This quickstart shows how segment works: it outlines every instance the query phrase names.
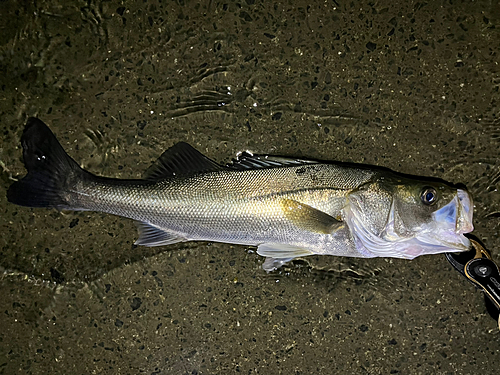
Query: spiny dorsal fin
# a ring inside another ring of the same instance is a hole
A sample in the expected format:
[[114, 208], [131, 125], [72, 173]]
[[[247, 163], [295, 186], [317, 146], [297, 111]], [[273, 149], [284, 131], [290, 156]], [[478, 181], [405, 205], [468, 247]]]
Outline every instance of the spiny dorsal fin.
[[288, 166], [298, 166], [308, 164], [314, 164], [318, 163], [315, 161], [299, 159], [289, 158], [277, 156], [259, 155], [255, 155], [247, 151], [245, 151], [237, 156], [237, 158], [232, 160], [227, 166], [234, 169], [244, 170], [251, 169], [264, 169], [281, 167]]
[[174, 176], [184, 176], [202, 172], [207, 172], [225, 170], [226, 168], [218, 164], [201, 153], [185, 142], [180, 142], [165, 151], [145, 173], [144, 178], [148, 180], [153, 180], [155, 181]]

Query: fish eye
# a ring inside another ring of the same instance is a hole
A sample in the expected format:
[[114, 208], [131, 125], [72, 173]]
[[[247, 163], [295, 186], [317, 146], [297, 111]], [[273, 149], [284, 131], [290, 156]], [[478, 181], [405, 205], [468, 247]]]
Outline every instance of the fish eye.
[[424, 187], [421, 192], [420, 197], [422, 201], [425, 205], [432, 205], [437, 202], [438, 198], [437, 192], [434, 188], [430, 187]]

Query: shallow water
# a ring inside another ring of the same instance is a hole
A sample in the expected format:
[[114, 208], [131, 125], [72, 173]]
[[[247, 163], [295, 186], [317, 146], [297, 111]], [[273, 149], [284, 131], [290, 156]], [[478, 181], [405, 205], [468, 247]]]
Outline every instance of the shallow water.
[[308, 257], [268, 276], [261, 268], [263, 260], [250, 249], [223, 244], [191, 243], [153, 249], [133, 246], [136, 236], [134, 224], [125, 219], [94, 213], [21, 208], [7, 203], [5, 193], [13, 178], [24, 174], [19, 140], [27, 116], [38, 116], [50, 126], [70, 155], [92, 172], [111, 177], [136, 178], [168, 147], [183, 140], [218, 161], [227, 162], [239, 151], [374, 164], [411, 174], [432, 176], [466, 184], [475, 196], [475, 232], [499, 260], [500, 164], [497, 154], [500, 141], [499, 99], [500, 7], [497, 2], [419, 3], [318, 1], [273, 3], [248, 0], [241, 2], [102, 2], [41, 1], [35, 5], [6, 1], [0, 9], [0, 105], [2, 140], [0, 147], [1, 266], [4, 272], [0, 284], [0, 373], [147, 373], [188, 374], [255, 373], [265, 374], [400, 373], [406, 374], [495, 373], [500, 356], [498, 328], [485, 311], [482, 295], [453, 270], [441, 254], [411, 260]]

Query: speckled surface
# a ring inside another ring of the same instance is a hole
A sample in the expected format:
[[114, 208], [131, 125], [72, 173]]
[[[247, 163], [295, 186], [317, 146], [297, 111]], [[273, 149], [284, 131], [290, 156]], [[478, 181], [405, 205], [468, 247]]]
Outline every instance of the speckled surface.
[[0, 8], [0, 165], [2, 169], [0, 191], [0, 263], [3, 273], [0, 283], [0, 374], [45, 374], [92, 373], [121, 374], [224, 374], [235, 373], [282, 374], [412, 374], [497, 373], [500, 356], [500, 335], [494, 321], [487, 315], [481, 294], [452, 269], [443, 256], [429, 256], [410, 261], [382, 259], [363, 260], [313, 256], [267, 276], [261, 269], [262, 259], [244, 247], [221, 244], [191, 243], [152, 249], [132, 246], [137, 233], [129, 220], [95, 213], [73, 213], [15, 207], [7, 202], [5, 193], [13, 178], [24, 173], [19, 139], [27, 116], [38, 116], [50, 126], [68, 152], [92, 172], [112, 177], [139, 177], [155, 158], [177, 141], [185, 141], [222, 163], [242, 151], [374, 164], [413, 174], [434, 176], [466, 184], [475, 196], [475, 232], [499, 260], [499, 188], [500, 6], [492, 1], [432, 2], [357, 2], [329, 1], [145, 2], [38, 1], [35, 5], [5, 0]]

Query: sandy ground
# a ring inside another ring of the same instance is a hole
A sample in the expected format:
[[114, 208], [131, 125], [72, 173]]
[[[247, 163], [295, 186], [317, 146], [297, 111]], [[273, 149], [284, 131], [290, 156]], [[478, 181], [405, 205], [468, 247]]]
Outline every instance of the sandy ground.
[[227, 162], [239, 151], [374, 164], [407, 173], [437, 177], [466, 184], [475, 197], [475, 232], [499, 259], [500, 164], [497, 157], [500, 140], [499, 100], [500, 76], [500, 5], [491, 1], [434, 2], [352, 1], [206, 1], [148, 2], [39, 1], [35, 3], [3, 1], [0, 10], [0, 213], [0, 263], [3, 273], [0, 283], [0, 374], [45, 374], [281, 374], [492, 374], [498, 372], [500, 335], [494, 321], [486, 313], [482, 295], [453, 270], [442, 255], [422, 257], [412, 261], [381, 259], [306, 258], [268, 276], [261, 268], [263, 259], [245, 247], [222, 244], [190, 243], [152, 249], [134, 246], [135, 228], [129, 220], [96, 213], [21, 208], [7, 203], [5, 192], [14, 179], [25, 174], [19, 140], [27, 117], [38, 116], [50, 126], [70, 155], [94, 173], [111, 177], [136, 178], [167, 148], [183, 140], [218, 161]]

